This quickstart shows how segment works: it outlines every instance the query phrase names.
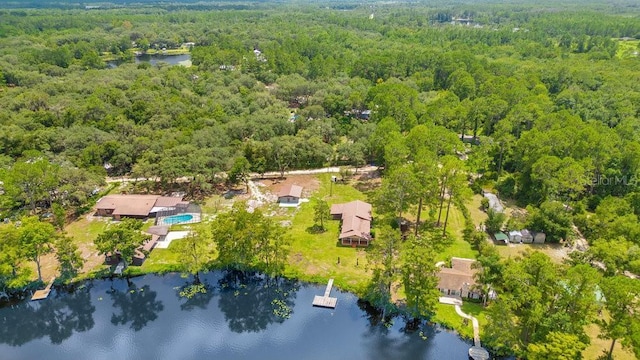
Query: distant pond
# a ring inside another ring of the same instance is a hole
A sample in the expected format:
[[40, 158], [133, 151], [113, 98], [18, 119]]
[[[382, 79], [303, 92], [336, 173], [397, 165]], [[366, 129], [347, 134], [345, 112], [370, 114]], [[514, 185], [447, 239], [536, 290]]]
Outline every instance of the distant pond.
[[396, 318], [389, 327], [380, 324], [377, 314], [367, 311], [367, 307], [352, 294], [333, 290], [332, 295], [338, 298], [337, 308], [333, 310], [312, 307], [313, 296], [324, 293], [324, 286], [312, 285], [290, 280], [270, 278], [259, 274], [244, 276], [235, 273], [214, 272], [201, 276], [209, 291], [189, 299], [179, 296], [180, 290], [190, 281], [176, 274], [150, 275], [129, 280], [122, 279], [89, 281], [71, 291], [53, 291], [48, 299], [38, 302], [25, 301], [0, 308], [0, 358], [16, 360], [45, 358], [49, 360], [64, 359], [256, 359], [264, 360], [309, 359], [433, 359], [444, 360], [467, 359], [470, 343], [461, 339], [454, 333], [435, 326], [424, 325], [419, 331], [405, 331], [403, 318]]
[[[191, 66], [191, 54], [170, 55], [156, 54], [151, 55], [147, 54], [142, 55], [133, 57], [136, 64], [144, 62], [150, 63], [151, 65], [155, 65], [159, 62], [164, 62], [170, 65], [176, 65]], [[110, 68], [114, 68], [119, 66], [122, 62], [114, 61], [108, 61], [106, 65]]]

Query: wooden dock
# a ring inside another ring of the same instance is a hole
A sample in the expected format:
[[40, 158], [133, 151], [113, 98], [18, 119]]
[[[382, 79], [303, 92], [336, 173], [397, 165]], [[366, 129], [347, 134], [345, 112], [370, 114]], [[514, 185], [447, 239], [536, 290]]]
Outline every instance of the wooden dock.
[[48, 285], [42, 290], [37, 290], [33, 295], [31, 299], [32, 301], [37, 300], [41, 300], [46, 299], [49, 295], [53, 284], [55, 279], [55, 278], [56, 277], [52, 278]]
[[332, 289], [334, 279], [329, 279], [325, 292], [323, 296], [315, 296], [313, 302], [313, 306], [323, 307], [328, 308], [336, 308], [337, 298], [333, 297], [329, 297]]

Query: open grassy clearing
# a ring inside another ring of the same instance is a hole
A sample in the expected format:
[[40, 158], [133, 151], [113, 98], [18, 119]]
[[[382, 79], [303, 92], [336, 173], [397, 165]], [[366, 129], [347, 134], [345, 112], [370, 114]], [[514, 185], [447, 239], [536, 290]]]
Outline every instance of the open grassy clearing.
[[150, 256], [146, 259], [141, 267], [129, 267], [129, 271], [134, 272], [146, 273], [159, 272], [179, 271], [179, 254], [175, 249], [175, 241], [173, 241], [167, 249], [155, 249], [151, 252]]
[[224, 211], [228, 209], [232, 206], [234, 202], [234, 198], [228, 198], [222, 195], [213, 195], [206, 198], [203, 204], [201, 204], [201, 208], [203, 216], [206, 215], [214, 215], [220, 211]]
[[536, 251], [544, 253], [557, 263], [562, 263], [562, 262], [566, 255], [566, 250], [563, 245], [559, 244], [511, 244], [507, 245], [496, 245], [499, 253], [503, 258], [514, 258], [523, 255], [527, 251]]
[[436, 258], [437, 261], [445, 261], [453, 257], [459, 257], [475, 259], [478, 255], [478, 251], [472, 248], [470, 243], [463, 240], [463, 232], [465, 221], [461, 211], [456, 207], [452, 205], [450, 211], [448, 222], [448, 231], [453, 235], [454, 239], [453, 243], [450, 245], [443, 251], [438, 254]]
[[479, 194], [474, 194], [471, 198], [466, 204], [475, 225], [477, 226], [486, 221], [487, 217], [488, 217], [486, 213], [482, 208], [481, 201], [483, 198], [483, 196]]

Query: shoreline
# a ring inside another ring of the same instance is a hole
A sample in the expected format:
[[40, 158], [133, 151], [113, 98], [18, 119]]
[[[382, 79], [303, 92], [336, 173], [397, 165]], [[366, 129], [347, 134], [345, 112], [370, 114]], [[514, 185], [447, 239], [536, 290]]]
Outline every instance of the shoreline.
[[[104, 274], [104, 269], [87, 273], [73, 279], [67, 282], [58, 278], [54, 282], [52, 288], [57, 291], [61, 290], [72, 291], [81, 286], [85, 283], [97, 280], [130, 279], [149, 275], [162, 276], [169, 274], [183, 275], [181, 271], [174, 269], [168, 269], [165, 271], [140, 271], [137, 266], [133, 272], [128, 270], [133, 267], [129, 266], [122, 275], [108, 274]], [[40, 282], [36, 280], [19, 290], [0, 292], [0, 307], [8, 306], [25, 301], [29, 301], [30, 296], [40, 287]], [[298, 274], [294, 276], [285, 273], [281, 274], [273, 275], [264, 274], [271, 277], [282, 277], [286, 279], [302, 282], [313, 285], [320, 286], [327, 282], [330, 277], [324, 277], [320, 275], [316, 275]], [[379, 311], [379, 309], [371, 304], [360, 290], [354, 287], [345, 286], [334, 283], [333, 287], [339, 291], [351, 293], [357, 297], [359, 301], [363, 301], [370, 307]], [[420, 320], [430, 324], [435, 324], [445, 329], [455, 332], [457, 336], [466, 341], [474, 339], [461, 332], [454, 326], [445, 322], [437, 322], [432, 318], [428, 319], [422, 318]], [[391, 304], [392, 308], [385, 316], [389, 318], [402, 317], [406, 317], [407, 314], [397, 302]], [[212, 267], [200, 273], [230, 271], [238, 271], [222, 268]], [[246, 270], [252, 272], [262, 273], [260, 270]], [[188, 274], [189, 278], [194, 275]], [[46, 299], [37, 301], [48, 301]]]

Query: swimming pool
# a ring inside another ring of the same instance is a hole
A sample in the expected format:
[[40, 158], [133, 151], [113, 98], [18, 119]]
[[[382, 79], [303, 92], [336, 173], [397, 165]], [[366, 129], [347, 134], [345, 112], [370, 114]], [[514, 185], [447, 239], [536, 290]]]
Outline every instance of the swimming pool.
[[165, 218], [161, 221], [163, 225], [170, 225], [184, 223], [191, 221], [193, 219], [193, 215], [189, 214], [183, 214], [179, 215], [175, 215], [171, 216]]

